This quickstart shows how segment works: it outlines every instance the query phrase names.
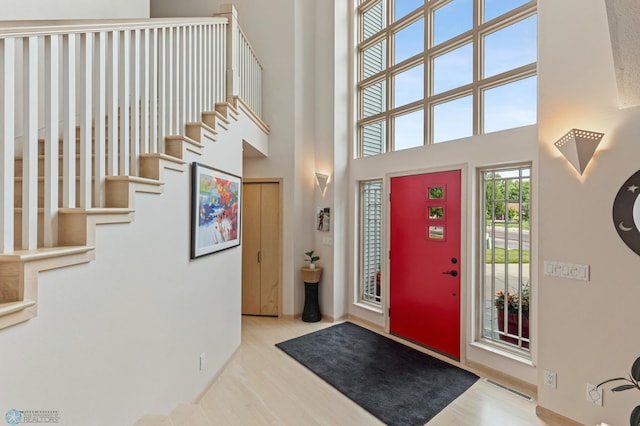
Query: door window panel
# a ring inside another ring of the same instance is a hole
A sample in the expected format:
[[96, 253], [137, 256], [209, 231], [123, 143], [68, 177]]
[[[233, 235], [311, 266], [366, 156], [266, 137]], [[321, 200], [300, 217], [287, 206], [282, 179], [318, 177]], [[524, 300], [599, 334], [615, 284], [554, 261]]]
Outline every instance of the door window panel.
[[428, 237], [429, 239], [436, 240], [444, 240], [444, 230], [445, 230], [444, 226], [429, 226]]
[[444, 208], [442, 207], [429, 207], [429, 219], [443, 219], [444, 217]]

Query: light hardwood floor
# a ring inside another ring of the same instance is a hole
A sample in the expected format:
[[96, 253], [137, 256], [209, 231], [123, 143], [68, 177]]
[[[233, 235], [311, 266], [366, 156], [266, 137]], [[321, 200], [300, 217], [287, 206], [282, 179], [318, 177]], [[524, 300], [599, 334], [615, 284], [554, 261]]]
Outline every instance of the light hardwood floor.
[[[243, 317], [242, 344], [224, 369], [199, 401], [199, 406], [206, 415], [199, 421], [182, 423], [187, 426], [218, 425], [377, 425], [383, 424], [377, 419], [274, 346], [276, 343], [333, 325], [327, 322], [310, 323], [294, 320], [260, 317]], [[503, 425], [514, 426], [560, 426], [568, 423], [544, 421], [535, 415], [535, 402], [530, 402], [495, 386], [480, 380], [466, 392], [430, 421], [428, 426], [499, 426]]]

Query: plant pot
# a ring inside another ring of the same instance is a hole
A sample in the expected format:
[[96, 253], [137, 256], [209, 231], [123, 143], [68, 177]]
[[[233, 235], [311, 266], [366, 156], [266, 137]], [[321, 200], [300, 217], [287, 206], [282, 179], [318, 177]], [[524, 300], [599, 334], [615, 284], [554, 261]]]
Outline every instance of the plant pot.
[[[507, 316], [508, 325], [507, 334], [518, 335], [518, 313], [508, 313]], [[528, 339], [529, 337], [529, 318], [526, 316], [522, 316], [522, 337]], [[497, 309], [498, 325], [498, 330], [505, 333], [504, 320], [504, 310]], [[518, 338], [500, 334], [499, 338], [503, 341], [517, 345], [518, 345]], [[529, 342], [522, 341], [522, 348], [529, 348]]]
[[304, 282], [313, 283], [318, 283], [320, 280], [321, 275], [322, 271], [322, 268], [316, 267], [318, 268], [303, 267], [301, 269], [303, 280]]

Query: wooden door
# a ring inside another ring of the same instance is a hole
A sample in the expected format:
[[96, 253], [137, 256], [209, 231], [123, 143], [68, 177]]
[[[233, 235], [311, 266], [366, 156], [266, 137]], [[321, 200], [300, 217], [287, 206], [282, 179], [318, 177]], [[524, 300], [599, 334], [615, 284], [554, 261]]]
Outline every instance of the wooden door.
[[262, 183], [243, 183], [242, 234], [243, 260], [242, 265], [243, 276], [242, 283], [242, 314], [251, 315], [278, 316], [279, 312], [280, 286], [280, 185], [276, 182], [266, 182]]
[[390, 331], [455, 358], [460, 357], [460, 208], [461, 199], [460, 170], [391, 178], [390, 257]]

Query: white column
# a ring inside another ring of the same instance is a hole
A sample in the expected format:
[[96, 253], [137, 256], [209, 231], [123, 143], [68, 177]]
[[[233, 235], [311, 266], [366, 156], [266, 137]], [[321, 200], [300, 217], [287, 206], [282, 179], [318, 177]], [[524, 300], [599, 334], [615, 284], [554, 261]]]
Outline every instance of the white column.
[[239, 28], [237, 11], [233, 5], [229, 4], [223, 4], [220, 8], [220, 12], [218, 16], [226, 17], [228, 20], [227, 28], [226, 65], [226, 98], [229, 99], [240, 94], [239, 57], [238, 47], [239, 45]]

